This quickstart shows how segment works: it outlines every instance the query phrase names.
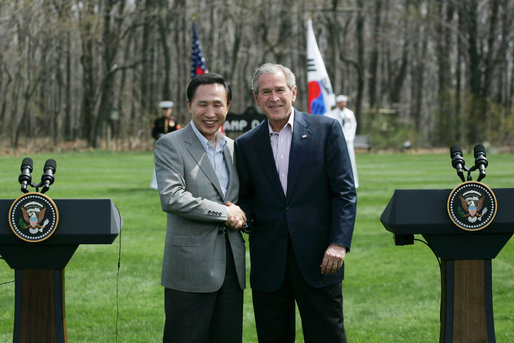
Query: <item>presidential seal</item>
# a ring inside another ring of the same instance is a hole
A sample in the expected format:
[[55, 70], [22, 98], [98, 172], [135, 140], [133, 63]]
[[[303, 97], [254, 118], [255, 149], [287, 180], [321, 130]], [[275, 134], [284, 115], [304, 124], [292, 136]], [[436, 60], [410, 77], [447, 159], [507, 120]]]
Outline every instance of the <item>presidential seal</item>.
[[54, 202], [47, 196], [41, 193], [34, 192], [30, 192], [24, 194], [14, 201], [9, 210], [9, 223], [12, 230], [16, 236], [25, 241], [30, 242], [40, 242], [45, 240], [53, 234], [58, 224], [59, 217], [57, 208]]
[[489, 225], [493, 220], [497, 211], [497, 203], [496, 198], [492, 190], [483, 183], [475, 181], [468, 181], [459, 185], [452, 190], [448, 199], [447, 209], [450, 218], [455, 225], [464, 230], [469, 231], [478, 231], [483, 229]]

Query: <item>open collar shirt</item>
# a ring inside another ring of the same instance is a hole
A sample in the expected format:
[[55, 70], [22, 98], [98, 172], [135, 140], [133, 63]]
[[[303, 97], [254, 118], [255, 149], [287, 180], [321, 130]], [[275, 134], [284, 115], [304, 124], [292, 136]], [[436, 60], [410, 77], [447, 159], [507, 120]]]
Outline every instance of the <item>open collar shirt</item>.
[[287, 183], [289, 162], [289, 158], [293, 133], [294, 115], [294, 107], [288, 121], [284, 127], [278, 132], [274, 132], [268, 119], [268, 127], [270, 136], [270, 140], [273, 153], [277, 170], [284, 194], [287, 194]]
[[228, 188], [229, 179], [229, 175], [228, 171], [224, 157], [224, 150], [227, 143], [224, 135], [218, 131], [216, 135], [216, 146], [214, 147], [213, 143], [205, 138], [199, 131], [195, 126], [193, 121], [191, 121], [192, 128], [202, 145], [215, 172], [221, 187], [224, 197]]

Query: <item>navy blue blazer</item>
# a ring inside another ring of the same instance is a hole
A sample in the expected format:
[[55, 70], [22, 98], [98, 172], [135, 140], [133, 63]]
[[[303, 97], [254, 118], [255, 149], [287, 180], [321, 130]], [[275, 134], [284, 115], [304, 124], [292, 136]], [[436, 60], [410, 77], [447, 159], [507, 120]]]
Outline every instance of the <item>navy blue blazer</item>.
[[246, 213], [251, 230], [249, 236], [251, 263], [251, 285], [254, 290], [269, 292], [276, 291], [283, 284], [286, 268], [288, 243], [290, 238], [299, 268], [304, 279], [310, 286], [318, 288], [341, 282], [344, 276], [343, 268], [334, 274], [326, 276], [322, 275], [320, 267], [327, 247], [333, 243], [350, 248], [355, 220], [357, 199], [353, 179], [352, 169], [343, 134], [338, 122], [328, 117], [308, 114], [295, 110], [295, 115], [289, 163], [287, 194], [284, 194], [276, 168], [271, 146], [267, 120], [257, 127], [236, 139], [235, 143], [236, 161], [240, 182], [239, 204]]

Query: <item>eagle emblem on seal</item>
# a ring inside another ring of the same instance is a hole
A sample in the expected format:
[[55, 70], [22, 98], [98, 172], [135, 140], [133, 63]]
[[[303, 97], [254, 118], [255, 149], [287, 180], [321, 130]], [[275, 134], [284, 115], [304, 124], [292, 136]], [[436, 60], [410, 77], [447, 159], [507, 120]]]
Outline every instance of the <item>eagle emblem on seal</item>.
[[36, 202], [32, 202], [23, 207], [21, 207], [22, 215], [24, 223], [23, 229], [28, 229], [31, 234], [35, 234], [43, 231], [44, 227], [48, 224], [49, 220], [45, 220], [46, 207], [44, 207], [40, 204]]
[[459, 196], [463, 210], [465, 211], [464, 217], [468, 217], [467, 218], [469, 222], [473, 223], [477, 220], [480, 220], [483, 214], [487, 213], [487, 208], [482, 209], [483, 207], [485, 196], [481, 196], [479, 199], [476, 195], [465, 198], [464, 196]]

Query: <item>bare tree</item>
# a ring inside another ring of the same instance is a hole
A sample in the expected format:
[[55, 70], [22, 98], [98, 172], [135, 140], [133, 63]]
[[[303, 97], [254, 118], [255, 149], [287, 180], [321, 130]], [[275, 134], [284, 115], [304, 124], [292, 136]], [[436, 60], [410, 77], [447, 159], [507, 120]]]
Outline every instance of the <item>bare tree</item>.
[[[132, 146], [136, 140], [151, 142], [149, 126], [158, 112], [157, 103], [167, 97], [176, 102], [175, 113], [182, 125], [189, 121], [185, 103], [185, 90], [190, 79], [192, 24], [195, 20], [209, 70], [224, 75], [234, 89], [231, 111], [240, 113], [253, 104], [249, 81], [253, 70], [265, 61], [287, 64], [297, 75], [298, 93], [296, 105], [301, 111], [307, 108], [306, 55], [306, 19], [311, 13], [316, 37], [335, 90], [350, 94], [358, 120], [375, 119], [372, 113], [378, 107], [392, 110], [418, 146], [444, 146], [457, 141], [464, 145], [487, 140], [494, 144], [512, 142], [513, 117], [512, 106], [514, 88], [513, 29], [514, 0], [427, 1], [423, 0], [326, 0], [306, 1], [258, 0], [251, 2], [240, 0], [132, 0], [78, 0], [22, 1], [0, 1], [0, 91], [0, 130], [2, 141], [17, 147], [21, 142], [44, 136], [51, 138], [56, 146], [64, 139], [79, 138], [98, 148], [108, 127]], [[114, 121], [110, 115], [115, 109], [122, 120]], [[360, 132], [373, 136], [374, 132], [361, 132], [367, 125], [359, 125]]]

